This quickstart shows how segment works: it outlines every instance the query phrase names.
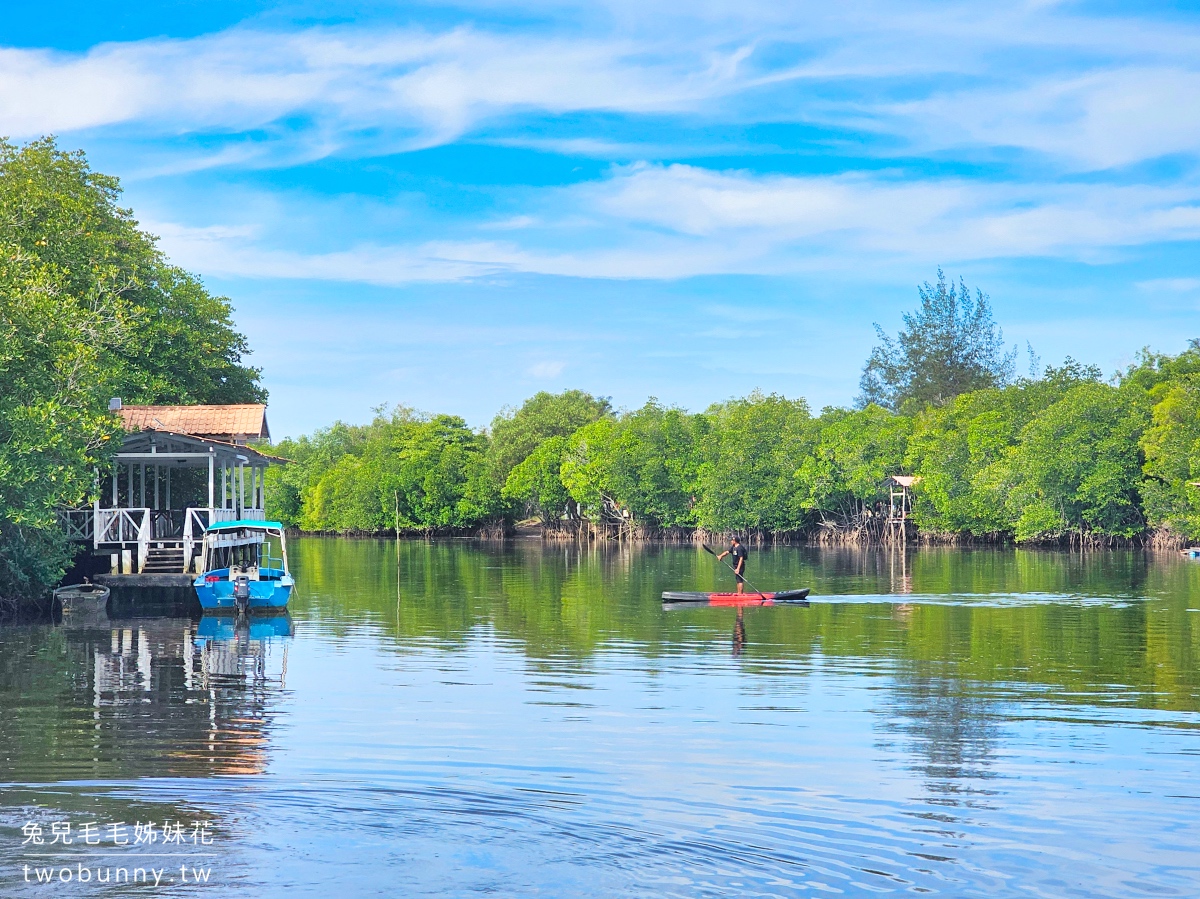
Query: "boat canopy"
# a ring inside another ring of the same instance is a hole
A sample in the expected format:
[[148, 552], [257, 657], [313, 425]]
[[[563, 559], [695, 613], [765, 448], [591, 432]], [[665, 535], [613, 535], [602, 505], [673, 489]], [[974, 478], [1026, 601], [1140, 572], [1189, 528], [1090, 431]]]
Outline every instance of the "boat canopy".
[[277, 521], [249, 520], [243, 519], [241, 520], [214, 522], [205, 529], [206, 533], [240, 529], [248, 529], [282, 531], [283, 527], [282, 523]]

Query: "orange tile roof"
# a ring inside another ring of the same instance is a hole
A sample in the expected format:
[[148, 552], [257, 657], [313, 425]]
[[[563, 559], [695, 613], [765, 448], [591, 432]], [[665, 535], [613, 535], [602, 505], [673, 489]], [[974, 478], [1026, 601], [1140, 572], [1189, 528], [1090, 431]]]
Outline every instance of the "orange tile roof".
[[124, 406], [119, 412], [127, 431], [162, 430], [198, 436], [212, 436], [229, 435], [250, 438], [270, 438], [265, 415], [266, 406], [262, 404], [238, 404], [231, 405]]

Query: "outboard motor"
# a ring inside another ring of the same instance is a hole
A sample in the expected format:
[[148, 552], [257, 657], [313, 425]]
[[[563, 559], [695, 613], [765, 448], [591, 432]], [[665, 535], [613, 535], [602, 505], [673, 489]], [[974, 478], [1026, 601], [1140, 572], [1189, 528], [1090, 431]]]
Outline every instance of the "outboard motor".
[[238, 574], [234, 581], [233, 595], [236, 608], [239, 614], [245, 614], [249, 611], [250, 597], [250, 584], [249, 577], [244, 574]]

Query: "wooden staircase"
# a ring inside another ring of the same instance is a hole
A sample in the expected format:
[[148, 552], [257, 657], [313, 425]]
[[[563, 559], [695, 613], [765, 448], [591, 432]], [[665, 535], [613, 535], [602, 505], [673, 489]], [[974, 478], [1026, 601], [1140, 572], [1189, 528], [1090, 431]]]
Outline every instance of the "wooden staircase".
[[179, 574], [184, 573], [184, 554], [182, 545], [170, 545], [172, 546], [156, 547], [152, 546], [148, 549], [147, 560], [141, 572], [147, 574], [162, 573]]

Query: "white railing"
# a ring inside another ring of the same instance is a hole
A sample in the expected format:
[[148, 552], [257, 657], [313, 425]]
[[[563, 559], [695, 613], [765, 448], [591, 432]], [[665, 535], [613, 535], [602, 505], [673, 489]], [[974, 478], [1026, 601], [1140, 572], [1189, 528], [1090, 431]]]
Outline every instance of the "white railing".
[[137, 570], [141, 572], [147, 560], [152, 533], [152, 510], [147, 508], [137, 509], [112, 508], [95, 510], [95, 526], [93, 542], [96, 549], [102, 544], [120, 544], [137, 542], [138, 546], [138, 555]]
[[134, 508], [130, 509], [118, 508], [107, 509], [103, 508], [95, 511], [95, 523], [94, 540], [97, 545], [105, 544], [149, 541], [150, 535], [151, 509], [146, 508]]
[[[236, 509], [228, 508], [215, 508], [194, 507], [186, 509], [183, 537], [184, 571], [191, 572], [194, 562], [199, 556], [202, 549], [204, 534], [207, 527], [217, 522], [238, 520], [239, 515]], [[246, 509], [240, 517], [248, 519], [262, 520], [263, 511]]]
[[59, 525], [67, 539], [71, 541], [93, 542], [94, 527], [93, 508], [84, 509], [60, 509], [57, 514]]
[[[59, 509], [58, 516], [59, 525], [69, 540], [90, 542], [96, 550], [103, 545], [138, 544], [137, 571], [145, 566], [151, 544], [157, 541], [180, 539], [168, 511], [142, 508]], [[265, 520], [265, 510], [246, 508], [240, 511], [233, 508], [213, 508], [191, 507], [184, 510], [182, 536], [184, 559], [183, 571], [190, 571], [201, 550], [205, 528], [214, 523], [241, 519], [260, 521]]]

